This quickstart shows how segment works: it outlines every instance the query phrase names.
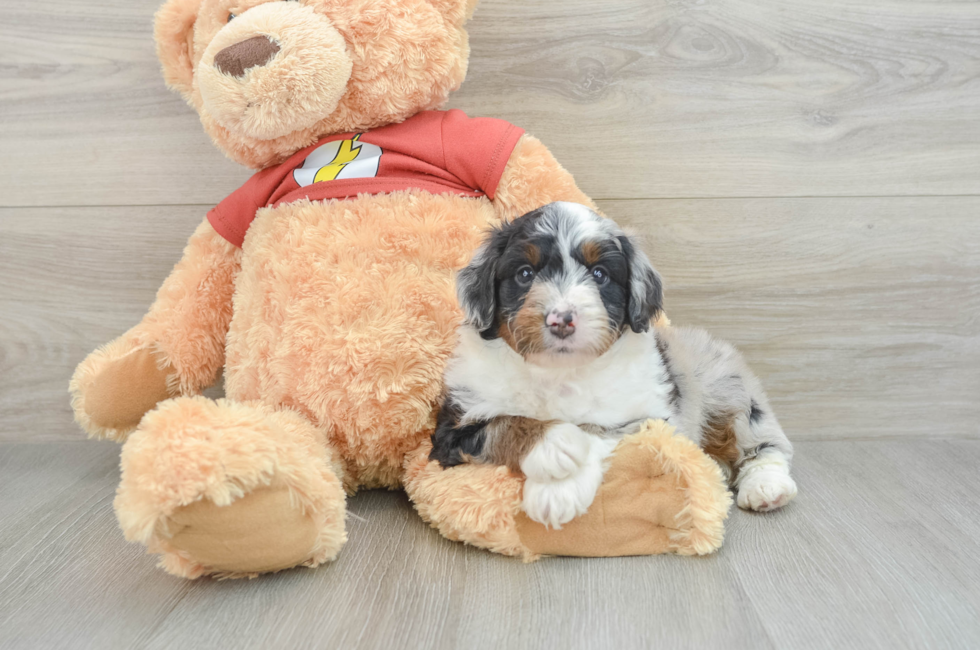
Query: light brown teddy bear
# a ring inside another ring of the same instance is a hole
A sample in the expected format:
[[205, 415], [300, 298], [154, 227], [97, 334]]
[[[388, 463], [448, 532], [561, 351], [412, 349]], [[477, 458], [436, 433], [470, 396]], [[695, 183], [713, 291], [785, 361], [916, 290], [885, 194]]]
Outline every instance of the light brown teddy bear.
[[[71, 384], [76, 419], [91, 436], [125, 441], [116, 512], [126, 538], [144, 543], [168, 572], [191, 578], [203, 575], [242, 576], [334, 560], [345, 541], [345, 498], [360, 488], [405, 488], [422, 516], [449, 538], [530, 560], [544, 554], [593, 555], [711, 552], [720, 546], [729, 500], [718, 466], [687, 440], [674, 436], [662, 421], [623, 441], [590, 512], [555, 532], [528, 520], [519, 511], [523, 478], [502, 467], [468, 465], [446, 470], [428, 459], [442, 372], [461, 318], [453, 287], [453, 271], [465, 266], [488, 226], [556, 200], [593, 204], [540, 142], [507, 122], [436, 110], [464, 78], [469, 48], [463, 25], [474, 10], [475, 0], [168, 0], [157, 14], [155, 36], [166, 79], [196, 110], [215, 144], [232, 159], [260, 172], [206, 215], [142, 322], [80, 363]], [[199, 396], [224, 367], [226, 398], [215, 401]]]

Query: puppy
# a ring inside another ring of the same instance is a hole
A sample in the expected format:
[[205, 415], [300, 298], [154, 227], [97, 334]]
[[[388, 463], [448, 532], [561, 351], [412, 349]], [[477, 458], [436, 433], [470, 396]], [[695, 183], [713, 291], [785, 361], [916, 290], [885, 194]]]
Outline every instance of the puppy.
[[526, 475], [522, 508], [531, 519], [558, 528], [588, 509], [602, 481], [605, 462], [620, 438], [648, 419], [666, 419], [727, 469], [740, 507], [758, 511], [774, 510], [788, 503], [798, 491], [789, 473], [792, 449], [771, 408], [761, 385], [732, 346], [714, 339], [702, 330], [651, 324], [662, 311], [662, 280], [642, 251], [613, 222], [578, 204], [552, 203], [493, 230], [470, 264], [458, 274], [458, 295], [467, 320], [459, 332], [459, 342], [445, 374], [445, 392], [429, 457], [447, 468], [467, 461], [503, 465]]

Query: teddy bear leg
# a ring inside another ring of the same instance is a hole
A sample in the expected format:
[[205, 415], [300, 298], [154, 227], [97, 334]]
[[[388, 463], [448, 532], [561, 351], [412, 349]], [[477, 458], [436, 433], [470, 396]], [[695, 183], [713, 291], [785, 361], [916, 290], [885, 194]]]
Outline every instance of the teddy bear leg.
[[330, 449], [322, 432], [294, 410], [277, 410], [257, 402], [240, 403], [196, 397], [182, 397], [162, 402], [144, 418], [122, 448], [122, 480], [115, 501], [116, 514], [127, 539], [145, 544], [150, 552], [161, 554], [161, 567], [173, 574], [193, 579], [205, 574], [226, 577], [247, 577], [300, 565], [313, 566], [334, 559], [345, 541], [345, 495], [342, 485], [342, 471], [337, 455]]
[[732, 502], [720, 467], [691, 441], [677, 434], [664, 421], [650, 421], [637, 433], [623, 438], [617, 447], [590, 510], [556, 530], [529, 519], [521, 510], [523, 478], [502, 467], [472, 464], [445, 469], [427, 458], [431, 445], [428, 440], [406, 460], [405, 487], [422, 517], [449, 539], [462, 541], [503, 554], [519, 556], [528, 561], [544, 555], [583, 556], [614, 556], [671, 553], [694, 555], [712, 553], [721, 546], [727, 514]]

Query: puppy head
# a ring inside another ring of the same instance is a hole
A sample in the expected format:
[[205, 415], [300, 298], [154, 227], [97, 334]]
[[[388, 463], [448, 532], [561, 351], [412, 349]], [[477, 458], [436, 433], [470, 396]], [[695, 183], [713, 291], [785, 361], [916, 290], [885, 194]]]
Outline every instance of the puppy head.
[[530, 363], [549, 366], [584, 365], [605, 352], [625, 331], [644, 332], [662, 308], [662, 281], [644, 253], [611, 221], [580, 205], [571, 203], [551, 203], [492, 231], [469, 265], [458, 276], [457, 291], [468, 323], [479, 330], [484, 339], [501, 338]]

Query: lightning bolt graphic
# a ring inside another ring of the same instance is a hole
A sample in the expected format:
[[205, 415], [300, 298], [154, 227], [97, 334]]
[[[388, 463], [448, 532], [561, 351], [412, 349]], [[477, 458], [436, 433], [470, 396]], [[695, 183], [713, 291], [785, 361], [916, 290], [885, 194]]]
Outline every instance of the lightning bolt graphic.
[[326, 165], [320, 168], [316, 174], [313, 181], [314, 183], [325, 181], [335, 180], [344, 167], [355, 160], [360, 153], [361, 148], [361, 144], [356, 144], [362, 134], [358, 134], [350, 140], [346, 140], [342, 141], [338, 151], [334, 158]]

